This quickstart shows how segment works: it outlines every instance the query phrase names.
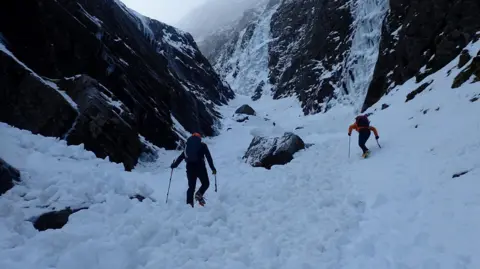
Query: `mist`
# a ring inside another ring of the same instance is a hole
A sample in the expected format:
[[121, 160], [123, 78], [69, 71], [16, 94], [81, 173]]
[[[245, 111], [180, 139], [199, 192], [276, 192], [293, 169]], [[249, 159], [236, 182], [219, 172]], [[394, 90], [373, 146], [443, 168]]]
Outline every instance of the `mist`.
[[246, 10], [257, 7], [265, 6], [268, 0], [208, 0], [203, 4], [191, 11], [177, 23], [177, 27], [192, 34], [197, 40], [208, 35], [213, 32], [231, 24], [238, 20]]

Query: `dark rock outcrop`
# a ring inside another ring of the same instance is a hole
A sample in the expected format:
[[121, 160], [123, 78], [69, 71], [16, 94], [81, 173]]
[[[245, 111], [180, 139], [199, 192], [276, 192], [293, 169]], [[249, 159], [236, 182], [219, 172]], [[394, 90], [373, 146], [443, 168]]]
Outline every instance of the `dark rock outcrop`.
[[[462, 0], [458, 1], [442, 0], [390, 0], [390, 9], [383, 26], [379, 57], [363, 108], [363, 111], [374, 104], [385, 94], [394, 87], [401, 84], [415, 76], [418, 82], [422, 80], [427, 76], [439, 70], [459, 55], [467, 44], [476, 38], [476, 34], [480, 29], [480, 21], [478, 17], [480, 10], [480, 2], [476, 0]], [[423, 66], [427, 67], [424, 72], [420, 71]]]
[[0, 157], [0, 195], [4, 194], [6, 192], [12, 188], [14, 187], [15, 182], [21, 181], [20, 180], [20, 174], [18, 170], [10, 165], [2, 159]]
[[466, 170], [468, 171], [464, 171], [457, 173], [456, 173], [451, 177], [453, 178], [457, 178], [464, 175], [468, 173], [470, 171]]
[[353, 20], [347, 0], [331, 1], [299, 0], [297, 1], [283, 1], [272, 18], [271, 27], [272, 41], [269, 45], [269, 54], [270, 82], [274, 87], [274, 98], [292, 95], [296, 95], [302, 103], [304, 113], [326, 111], [321, 107], [334, 96], [335, 85], [341, 80], [342, 70], [341, 66], [347, 56], [351, 43], [352, 24]]
[[470, 61], [471, 57], [471, 56], [468, 51], [469, 50], [463, 50], [461, 54], [460, 55], [459, 59], [458, 68], [461, 68]]
[[262, 167], [269, 169], [274, 165], [283, 165], [289, 163], [293, 158], [294, 153], [305, 148], [305, 144], [300, 137], [292, 133], [287, 132], [281, 137], [266, 138], [264, 137], [254, 137], [250, 145], [243, 158], [251, 165], [254, 167]]
[[6, 52], [0, 49], [0, 121], [4, 122], [19, 128], [29, 130], [36, 134], [59, 137], [63, 136], [72, 126], [78, 114], [75, 108], [55, 89], [57, 86], [49, 81], [41, 78]]
[[253, 100], [251, 101], [256, 101], [260, 99], [264, 90], [263, 89], [265, 85], [265, 82], [263, 81], [261, 81], [255, 90], [254, 93], [251, 98]]
[[142, 202], [147, 199], [153, 202], [156, 202], [156, 199], [155, 199], [150, 196], [146, 196], [139, 194], [135, 194], [135, 195], [128, 197], [132, 200], [136, 199], [137, 200], [140, 202]]
[[248, 105], [245, 104], [238, 108], [235, 112], [237, 114], [241, 114], [252, 115], [252, 116], [256, 115], [256, 113], [254, 109]]
[[84, 143], [86, 149], [95, 153], [97, 157], [102, 158], [109, 156], [111, 161], [119, 163], [123, 162], [126, 170], [130, 171], [135, 166], [144, 146], [141, 143], [135, 127], [135, 120], [134, 116], [125, 105], [118, 100], [114, 100], [115, 96], [95, 80], [88, 76], [79, 76], [72, 78], [63, 80], [58, 83], [59, 87], [67, 93], [77, 105], [79, 114], [73, 127], [66, 135], [67, 142], [74, 145]]
[[478, 53], [478, 55], [474, 57], [471, 61], [471, 63], [467, 66], [456, 76], [452, 85], [452, 88], [457, 88], [459, 87], [472, 78], [472, 82], [479, 82], [480, 80], [480, 53]]
[[63, 210], [49, 212], [43, 214], [36, 219], [33, 224], [35, 228], [39, 231], [44, 231], [50, 229], [60, 229], [69, 221], [69, 216], [81, 210], [89, 209], [86, 207], [82, 208], [75, 209], [67, 208]]
[[431, 82], [427, 83], [424, 83], [416, 89], [411, 92], [406, 96], [406, 101], [404, 102], [408, 102], [414, 99], [416, 95], [420, 94], [422, 92], [426, 89], [427, 89]]
[[[56, 88], [55, 83], [81, 74], [88, 75], [106, 88], [104, 92], [110, 99], [119, 101], [130, 114], [127, 121], [124, 114], [120, 117], [134, 130], [157, 146], [175, 150], [178, 141], [183, 139], [181, 128], [176, 128], [172, 115], [189, 132], [199, 132], [206, 136], [216, 135], [213, 126], [220, 116], [215, 106], [224, 104], [235, 95], [220, 78], [200, 51], [190, 35], [160, 22], [144, 17], [125, 7], [120, 1], [112, 0], [97, 1], [85, 0], [68, 1], [64, 0], [52, 1], [25, 0], [21, 2], [9, 1], [3, 4], [0, 10], [0, 68], [0, 120], [15, 126], [48, 136], [65, 137], [79, 115], [74, 104], [70, 105]], [[92, 136], [82, 137], [78, 136], [74, 143], [86, 143]], [[101, 155], [108, 150], [96, 144], [95, 149]], [[127, 150], [136, 152], [137, 144]]]

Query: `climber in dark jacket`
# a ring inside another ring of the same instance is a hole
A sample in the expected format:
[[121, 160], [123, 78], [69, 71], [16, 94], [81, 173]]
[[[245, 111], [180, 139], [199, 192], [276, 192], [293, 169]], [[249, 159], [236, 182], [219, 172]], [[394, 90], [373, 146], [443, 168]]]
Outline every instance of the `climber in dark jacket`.
[[184, 160], [186, 161], [186, 168], [188, 183], [188, 187], [186, 201], [189, 205], [194, 206], [193, 201], [197, 178], [201, 181], [201, 186], [194, 196], [201, 206], [205, 205], [204, 195], [210, 184], [204, 159], [206, 158], [214, 176], [216, 172], [210, 152], [207, 145], [201, 141], [201, 135], [195, 132], [186, 142], [185, 150], [177, 158], [171, 165], [171, 169], [177, 168], [180, 163]]

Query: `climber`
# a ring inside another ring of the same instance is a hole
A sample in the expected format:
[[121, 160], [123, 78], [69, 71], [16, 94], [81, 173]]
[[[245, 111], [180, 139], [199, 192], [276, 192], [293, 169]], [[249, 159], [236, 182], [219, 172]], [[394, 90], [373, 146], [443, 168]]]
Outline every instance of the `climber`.
[[362, 157], [366, 158], [370, 153], [369, 149], [368, 149], [365, 145], [370, 136], [371, 132], [372, 131], [373, 131], [377, 140], [379, 139], [379, 136], [376, 128], [372, 126], [370, 126], [370, 122], [367, 116], [365, 115], [360, 115], [355, 118], [355, 123], [349, 126], [348, 135], [349, 136], [351, 136], [351, 133], [354, 128], [359, 134], [359, 145], [363, 152]]
[[198, 133], [193, 133], [192, 136], [187, 139], [184, 151], [178, 157], [172, 164], [171, 167], [173, 169], [177, 168], [180, 163], [185, 159], [186, 163], [186, 170], [188, 182], [188, 186], [186, 202], [194, 208], [193, 198], [196, 187], [197, 177], [200, 181], [201, 185], [199, 189], [195, 194], [195, 198], [201, 206], [205, 205], [204, 195], [210, 184], [204, 158], [206, 157], [213, 174], [216, 175], [216, 172], [210, 152], [207, 145], [201, 141], [201, 135]]

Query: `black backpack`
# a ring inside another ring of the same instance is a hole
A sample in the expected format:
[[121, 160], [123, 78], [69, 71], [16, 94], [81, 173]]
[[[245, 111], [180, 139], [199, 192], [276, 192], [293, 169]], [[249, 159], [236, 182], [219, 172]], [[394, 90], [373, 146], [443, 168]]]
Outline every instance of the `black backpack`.
[[370, 123], [370, 122], [367, 116], [365, 115], [361, 115], [356, 118], [356, 123], [358, 127], [369, 127]]
[[195, 163], [200, 161], [201, 155], [201, 151], [202, 145], [201, 138], [200, 138], [196, 136], [192, 136], [187, 139], [184, 151], [185, 161], [188, 163]]

